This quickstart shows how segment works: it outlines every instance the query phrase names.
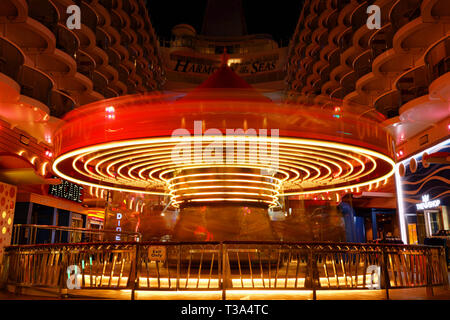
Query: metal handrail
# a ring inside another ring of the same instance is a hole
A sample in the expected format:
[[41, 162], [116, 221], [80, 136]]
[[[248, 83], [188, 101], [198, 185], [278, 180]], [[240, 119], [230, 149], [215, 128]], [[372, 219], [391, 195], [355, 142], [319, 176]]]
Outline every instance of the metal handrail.
[[[171, 291], [194, 290], [220, 290], [224, 299], [228, 290], [312, 290], [314, 299], [318, 290], [355, 289], [371, 289], [374, 278], [388, 299], [389, 291], [395, 289], [425, 287], [429, 291], [435, 286], [448, 286], [447, 269], [444, 248], [440, 247], [420, 245], [342, 243], [320, 242], [232, 241], [216, 242], [106, 242], [8, 246], [5, 250], [4, 260], [0, 272], [0, 282], [16, 286], [54, 288], [62, 295], [70, 292], [76, 294], [76, 289], [67, 287], [68, 279], [74, 277], [79, 284], [78, 289], [103, 289], [114, 290], [129, 289], [133, 299], [135, 291], [167, 290]], [[78, 268], [76, 275], [67, 275], [70, 266]], [[375, 277], [368, 266], [376, 266], [380, 272]]]
[[[135, 241], [140, 241], [142, 238], [142, 234], [138, 232], [119, 231], [106, 229], [92, 229], [75, 227], [61, 226], [28, 224], [16, 224], [13, 226], [12, 241], [11, 245], [24, 245], [24, 240], [26, 237], [26, 245], [32, 245], [37, 244], [37, 234], [38, 230], [42, 230], [59, 231], [59, 242], [61, 244], [62, 232], [72, 233], [80, 235], [99, 236], [99, 240], [91, 237], [89, 242], [94, 241], [105, 241], [105, 235], [119, 235], [122, 239], [123, 235], [127, 239], [131, 239]], [[48, 236], [53, 239], [56, 236], [53, 232]], [[48, 243], [57, 243], [57, 242], [47, 239]], [[27, 237], [21, 233], [28, 233]]]

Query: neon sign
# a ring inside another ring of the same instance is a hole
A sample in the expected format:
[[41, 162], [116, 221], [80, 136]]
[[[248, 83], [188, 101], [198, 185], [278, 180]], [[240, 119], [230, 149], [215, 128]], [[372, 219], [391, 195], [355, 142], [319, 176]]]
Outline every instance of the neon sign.
[[[83, 187], [62, 179], [62, 183], [58, 185], [50, 185], [48, 192], [50, 195], [68, 200], [80, 203], [84, 202], [83, 201]], [[56, 178], [58, 177], [53, 177]]]
[[[121, 227], [121, 223], [122, 215], [121, 213], [117, 213], [116, 217], [117, 221], [117, 226], [116, 231], [120, 232], [122, 231]], [[115, 239], [120, 242], [121, 238], [120, 234], [117, 234]]]
[[439, 199], [431, 201], [429, 201], [429, 196], [428, 194], [422, 196], [422, 203], [420, 203], [416, 204], [417, 210], [422, 210], [431, 208], [435, 208], [439, 206], [440, 205], [440, 201]]

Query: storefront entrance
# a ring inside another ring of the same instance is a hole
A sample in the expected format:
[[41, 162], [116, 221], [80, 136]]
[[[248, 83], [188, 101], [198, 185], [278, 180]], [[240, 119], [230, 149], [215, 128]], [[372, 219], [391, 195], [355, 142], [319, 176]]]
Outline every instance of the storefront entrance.
[[448, 220], [448, 216], [443, 214], [441, 208], [435, 208], [437, 209], [418, 211], [417, 214], [417, 235], [419, 243], [423, 243], [424, 239], [432, 236], [436, 234], [440, 230], [444, 230], [450, 221], [445, 221], [446, 218]]

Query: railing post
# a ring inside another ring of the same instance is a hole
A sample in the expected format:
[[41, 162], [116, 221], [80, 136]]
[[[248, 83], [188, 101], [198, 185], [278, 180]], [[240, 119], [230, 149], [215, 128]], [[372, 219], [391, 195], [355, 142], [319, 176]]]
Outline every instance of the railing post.
[[[390, 299], [389, 294], [390, 281], [389, 277], [388, 268], [388, 264], [387, 260], [388, 258], [385, 249], [385, 247], [382, 247], [382, 263], [383, 277], [383, 281], [385, 286], [385, 290], [386, 298], [388, 301]], [[378, 280], [381, 281], [381, 279]]]
[[316, 291], [316, 284], [315, 282], [316, 280], [314, 272], [313, 259], [313, 250], [311, 247], [309, 250], [309, 262], [310, 268], [309, 272], [310, 276], [311, 285], [313, 292], [313, 300], [317, 300]]
[[440, 261], [441, 261], [440, 265], [442, 273], [443, 279], [444, 284], [443, 284], [445, 289], [448, 290], [449, 288], [449, 279], [448, 272], [446, 251], [445, 247], [441, 247], [440, 250]]
[[[65, 275], [67, 271], [68, 266], [67, 255], [65, 251], [64, 251], [62, 247], [61, 250], [62, 260], [61, 258], [62, 263], [59, 275], [59, 296], [62, 298], [66, 298], [68, 294], [67, 289], [66, 287], [64, 290], [64, 285]], [[77, 280], [78, 279], [74, 280], [77, 281]]]
[[426, 260], [427, 261], [426, 268], [426, 283], [427, 281], [426, 288], [426, 295], [430, 297], [434, 295], [433, 291], [432, 282], [432, 270], [431, 268], [432, 264], [431, 253], [431, 249], [427, 249]]
[[222, 265], [221, 283], [222, 287], [222, 300], [226, 300], [226, 288], [228, 279], [227, 275], [226, 264], [226, 246], [222, 241], [220, 244], [220, 250], [222, 258], [221, 257]]
[[135, 244], [134, 243], [135, 247], [134, 255], [131, 256], [134, 258], [134, 262], [131, 263], [132, 268], [130, 276], [131, 278], [130, 284], [132, 288], [131, 289], [131, 300], [135, 300], [135, 290], [138, 289], [139, 284], [139, 280], [137, 276], [138, 270], [138, 263], [140, 251], [140, 245], [137, 241]]
[[[180, 281], [180, 275], [181, 269], [180, 271], [181, 265], [181, 244], [179, 244], [178, 247], [177, 268], [177, 274], [176, 287], [176, 291], [180, 290], [179, 289]], [[166, 253], [167, 251], [167, 245], [166, 247]]]

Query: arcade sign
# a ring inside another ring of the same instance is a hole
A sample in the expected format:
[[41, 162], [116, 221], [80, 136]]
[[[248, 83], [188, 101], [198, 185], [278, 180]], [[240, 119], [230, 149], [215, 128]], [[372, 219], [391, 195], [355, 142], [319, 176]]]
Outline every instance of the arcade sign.
[[[50, 185], [49, 187], [48, 194], [53, 196], [75, 202], [82, 203], [83, 199], [83, 187], [62, 179], [62, 183], [57, 185]], [[58, 177], [53, 177], [54, 179], [58, 179]]]
[[427, 194], [422, 196], [422, 203], [420, 203], [416, 204], [417, 210], [422, 210], [426, 209], [435, 208], [439, 206], [440, 205], [440, 201], [439, 199], [431, 201], [429, 201], [429, 195]]

